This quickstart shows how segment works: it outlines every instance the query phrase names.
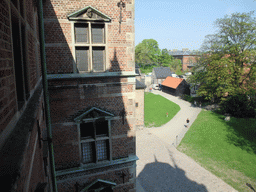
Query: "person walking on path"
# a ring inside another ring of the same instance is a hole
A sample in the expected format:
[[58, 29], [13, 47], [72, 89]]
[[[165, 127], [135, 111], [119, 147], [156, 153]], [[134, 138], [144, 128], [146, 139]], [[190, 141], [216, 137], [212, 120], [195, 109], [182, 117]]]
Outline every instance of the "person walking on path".
[[187, 118], [185, 127], [188, 127], [189, 123], [189, 118]]

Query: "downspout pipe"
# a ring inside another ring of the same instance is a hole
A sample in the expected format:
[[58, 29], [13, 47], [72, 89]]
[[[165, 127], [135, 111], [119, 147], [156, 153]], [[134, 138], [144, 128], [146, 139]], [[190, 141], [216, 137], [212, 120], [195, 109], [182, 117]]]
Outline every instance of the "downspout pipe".
[[44, 92], [44, 96], [45, 108], [46, 116], [47, 132], [47, 136], [49, 152], [50, 165], [52, 181], [52, 191], [57, 192], [57, 185], [55, 168], [54, 153], [52, 139], [51, 120], [50, 113], [49, 96], [47, 78], [46, 56], [45, 49], [44, 28], [43, 11], [43, 7], [42, 0], [37, 0], [38, 15], [39, 23], [39, 32], [40, 44], [41, 62], [42, 76]]

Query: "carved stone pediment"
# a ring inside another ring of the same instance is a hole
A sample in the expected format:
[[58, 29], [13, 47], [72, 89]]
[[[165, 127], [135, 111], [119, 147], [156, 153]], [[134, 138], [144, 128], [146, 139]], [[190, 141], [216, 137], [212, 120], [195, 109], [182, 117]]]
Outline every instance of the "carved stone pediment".
[[75, 12], [70, 14], [67, 16], [69, 20], [83, 20], [100, 21], [111, 21], [111, 18], [103, 13], [96, 9], [91, 6], [88, 6]]
[[73, 120], [76, 122], [81, 122], [85, 119], [102, 119], [102, 118], [106, 119], [110, 119], [114, 117], [114, 114], [110, 113], [98, 108], [94, 107], [92, 107], [92, 108], [84, 112], [78, 116]]

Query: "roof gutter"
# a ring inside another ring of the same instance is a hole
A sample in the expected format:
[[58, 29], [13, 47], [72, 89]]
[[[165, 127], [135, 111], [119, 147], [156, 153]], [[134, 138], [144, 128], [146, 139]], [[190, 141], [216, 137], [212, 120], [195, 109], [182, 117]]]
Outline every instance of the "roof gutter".
[[57, 192], [56, 171], [55, 173], [55, 170], [54, 153], [52, 141], [51, 119], [50, 114], [49, 95], [48, 91], [47, 74], [46, 59], [45, 48], [44, 29], [43, 11], [43, 7], [42, 0], [37, 0], [38, 15], [39, 21], [39, 30], [40, 48], [41, 60], [42, 76], [44, 92], [44, 97], [46, 116], [47, 132], [47, 136], [49, 152], [50, 166], [51, 171], [52, 187], [53, 192]]

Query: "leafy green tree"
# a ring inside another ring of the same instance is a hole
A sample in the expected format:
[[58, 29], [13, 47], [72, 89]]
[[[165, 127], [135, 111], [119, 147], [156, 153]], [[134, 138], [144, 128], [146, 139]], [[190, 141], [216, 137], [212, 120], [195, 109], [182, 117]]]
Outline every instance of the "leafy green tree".
[[182, 64], [180, 59], [173, 59], [169, 66], [171, 70], [172, 71], [176, 73], [177, 75], [181, 75], [182, 73], [181, 68], [182, 70]]
[[156, 64], [158, 63], [159, 56], [161, 52], [161, 51], [159, 48], [158, 42], [156, 40], [152, 39], [145, 39], [135, 47], [135, 61], [137, 64], [141, 64], [142, 66]]
[[159, 58], [158, 61], [159, 65], [165, 67], [169, 67], [173, 61], [174, 60], [172, 55], [170, 55], [168, 50], [166, 49], [162, 49], [161, 54], [160, 56], [159, 54]]
[[256, 18], [251, 16], [255, 13], [252, 12], [248, 13], [235, 13], [230, 16], [225, 16], [224, 18], [216, 20], [215, 25], [219, 29], [216, 34], [207, 36], [203, 44], [202, 49], [203, 53], [194, 68], [194, 74], [189, 81], [201, 85], [198, 91], [198, 95], [204, 96], [209, 99], [224, 98], [228, 95], [231, 96], [242, 94], [249, 95], [255, 95], [256, 91], [256, 47]]

